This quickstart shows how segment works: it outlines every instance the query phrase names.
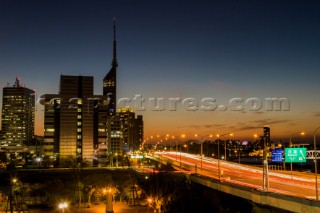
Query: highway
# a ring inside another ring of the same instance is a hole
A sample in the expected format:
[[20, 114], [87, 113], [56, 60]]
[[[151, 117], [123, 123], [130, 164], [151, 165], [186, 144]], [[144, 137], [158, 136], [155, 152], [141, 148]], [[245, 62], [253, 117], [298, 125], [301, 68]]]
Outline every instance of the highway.
[[[220, 180], [226, 182], [248, 187], [254, 190], [259, 190], [263, 191], [263, 169], [258, 167], [251, 166], [229, 162], [223, 160], [219, 160], [219, 164], [217, 159], [203, 157], [202, 164], [202, 172], [201, 169], [201, 159], [199, 155], [195, 155], [183, 153], [177, 152], [155, 152], [154, 155], [161, 156], [161, 160], [168, 161], [173, 161], [175, 165], [180, 165], [180, 155], [181, 157], [182, 169], [187, 167], [192, 168], [191, 171], [192, 172], [212, 178], [219, 179], [218, 168], [220, 163]], [[316, 199], [315, 178], [313, 173], [292, 172], [292, 176], [290, 171], [269, 171], [268, 173], [269, 181], [269, 185], [268, 192], [271, 192], [309, 199]]]

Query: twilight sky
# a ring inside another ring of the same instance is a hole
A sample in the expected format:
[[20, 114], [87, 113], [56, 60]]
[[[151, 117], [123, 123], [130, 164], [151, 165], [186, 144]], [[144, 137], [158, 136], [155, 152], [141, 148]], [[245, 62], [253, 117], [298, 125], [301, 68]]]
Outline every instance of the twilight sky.
[[[203, 135], [233, 132], [236, 138], [252, 140], [252, 134], [262, 134], [262, 127], [268, 124], [271, 128], [271, 138], [275, 141], [281, 140], [286, 141], [292, 136], [297, 142], [302, 139], [296, 135], [303, 130], [309, 138], [320, 124], [320, 12], [320, 2], [306, 0], [232, 1], [228, 0], [196, 1], [187, 0], [179, 1], [165, 0], [159, 1], [141, 0], [137, 1], [79, 0], [0, 0], [0, 88], [6, 86], [8, 81], [12, 86], [16, 76], [20, 76], [23, 84], [30, 88], [35, 89], [38, 97], [47, 93], [58, 93], [60, 75], [87, 75], [95, 77], [95, 94], [102, 94], [102, 79], [111, 67], [112, 53], [112, 17], [117, 18], [118, 89], [118, 98], [132, 98], [139, 94], [145, 98], [164, 98], [166, 102], [165, 110], [155, 111], [145, 103], [146, 111], [136, 111], [144, 116], [145, 128], [145, 137], [157, 134], [179, 134], [184, 133], [190, 136], [196, 133]], [[228, 104], [231, 98], [241, 98], [245, 100], [258, 97], [265, 104], [265, 98], [287, 98], [290, 102], [290, 111], [266, 111], [264, 106], [259, 111], [250, 111], [250, 105], [242, 104], [246, 109], [242, 111], [233, 111]], [[228, 107], [225, 112], [218, 107], [212, 111], [197, 110], [189, 111], [183, 104], [178, 103], [176, 112], [168, 108], [168, 98], [193, 98], [198, 101], [204, 98], [215, 98], [217, 106], [222, 104]], [[42, 108], [38, 103], [36, 115], [36, 134], [43, 135], [43, 117]], [[0, 97], [2, 101], [2, 91]]]

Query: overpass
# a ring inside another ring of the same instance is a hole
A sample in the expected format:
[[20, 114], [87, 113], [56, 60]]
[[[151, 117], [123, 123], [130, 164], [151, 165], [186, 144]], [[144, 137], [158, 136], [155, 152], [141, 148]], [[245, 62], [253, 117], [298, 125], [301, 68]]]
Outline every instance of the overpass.
[[316, 212], [320, 212], [320, 202], [316, 198], [314, 174], [298, 172], [289, 172], [285, 171], [269, 172], [269, 183], [267, 188], [263, 188], [262, 172], [261, 168], [233, 163], [205, 157], [201, 160], [200, 156], [176, 152], [171, 152], [163, 153], [159, 152], [147, 157], [162, 163], [163, 164], [170, 164], [175, 168], [183, 172], [191, 173], [190, 178], [193, 182], [236, 196], [252, 201], [254, 203], [273, 207], [294, 212], [304, 212], [309, 213]]

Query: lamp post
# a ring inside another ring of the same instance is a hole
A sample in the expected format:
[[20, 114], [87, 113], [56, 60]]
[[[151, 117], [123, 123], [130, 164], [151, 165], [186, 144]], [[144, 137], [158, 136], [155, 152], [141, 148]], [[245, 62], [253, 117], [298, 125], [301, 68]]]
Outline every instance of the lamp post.
[[[227, 158], [227, 153], [226, 140], [224, 140], [224, 159], [226, 162]], [[233, 136], [233, 133], [224, 133], [226, 134], [218, 135], [216, 136], [221, 137], [222, 137], [226, 135]]]
[[220, 165], [220, 146], [219, 145], [220, 139], [218, 139], [218, 172], [219, 182], [221, 180]]
[[[260, 136], [260, 140], [262, 137], [263, 141], [263, 180], [262, 182], [263, 190], [267, 190], [268, 192], [269, 187], [268, 170], [267, 152], [266, 139], [266, 137], [264, 136]], [[259, 136], [256, 134], [253, 136], [256, 138]]]
[[219, 137], [224, 137], [222, 136], [228, 135], [232, 136], [234, 134], [232, 133], [225, 133], [227, 134], [223, 134], [221, 135], [217, 134], [218, 140], [218, 176], [220, 181], [221, 179], [220, 164], [220, 141]]
[[103, 189], [103, 194], [107, 195], [106, 196], [106, 211], [104, 212], [109, 213], [114, 213], [113, 208], [112, 196], [112, 192], [113, 192], [111, 188], [107, 188], [109, 189]]
[[[200, 157], [201, 163], [200, 161], [201, 165], [201, 172], [202, 170], [203, 155], [203, 141], [204, 143], [203, 138], [206, 136], [202, 136], [202, 137], [199, 138], [201, 138], [200, 143]], [[199, 137], [200, 136], [197, 134], [195, 134], [195, 137]], [[212, 138], [212, 135], [209, 135], [210, 138]]]
[[[200, 161], [201, 159], [200, 164], [200, 168], [202, 172], [202, 165], [203, 151], [203, 137], [204, 136], [200, 137], [201, 138], [200, 143]], [[195, 137], [199, 137], [198, 134], [195, 134]]]
[[240, 160], [241, 154], [241, 148], [239, 143], [238, 156], [238, 163], [241, 164]]
[[[181, 143], [180, 145], [180, 172], [181, 170]], [[176, 162], [177, 160], [177, 154], [178, 150], [177, 141], [176, 142]], [[186, 135], [185, 134], [181, 134], [181, 136], [180, 136], [182, 139], [186, 137]]]
[[[292, 159], [290, 159], [290, 164], [291, 176], [291, 180], [293, 178], [292, 173], [292, 169], [293, 171], [292, 166]], [[292, 146], [292, 136], [290, 138], [289, 145], [290, 149]], [[300, 132], [301, 137], [302, 136], [305, 135], [305, 132]]]
[[[220, 164], [220, 141], [219, 137], [224, 137], [222, 136], [228, 135], [233, 136], [233, 133], [224, 133], [226, 134], [219, 135], [219, 134], [217, 135], [218, 139], [218, 172], [219, 180], [221, 180]], [[225, 161], [226, 159], [226, 140], [225, 142]]]
[[317, 132], [320, 128], [320, 127], [319, 127], [315, 129], [314, 134], [314, 154], [315, 170], [315, 184], [316, 196], [316, 200], [319, 200], [318, 189], [317, 171], [317, 155], [316, 140], [316, 134]]
[[180, 173], [181, 171], [181, 164], [182, 166], [181, 161], [181, 144], [180, 146], [180, 165], [179, 169], [180, 167]]
[[[180, 147], [180, 172], [181, 170], [182, 163], [181, 158], [181, 151], [182, 153], [181, 148], [181, 144]], [[185, 143], [184, 147], [186, 148], [187, 146]]]
[[150, 207], [152, 207], [152, 202], [153, 202], [152, 198], [148, 198], [147, 200], [149, 208]]
[[170, 135], [168, 134], [167, 133], [165, 138], [166, 142], [166, 147], [168, 144], [167, 145], [168, 141], [169, 139], [169, 151], [171, 151], [171, 144]]
[[177, 160], [177, 154], [178, 150], [177, 139], [176, 141], [176, 145], [175, 143], [176, 147], [176, 162]]
[[264, 141], [263, 157], [264, 167], [263, 166], [264, 171], [263, 176], [264, 182], [263, 189], [268, 191], [269, 187], [268, 171], [268, 165], [267, 156], [267, 152], [266, 137], [263, 137]]
[[60, 210], [61, 208], [61, 212], [64, 213], [64, 211], [68, 206], [69, 205], [65, 202], [61, 203], [60, 203], [58, 207], [59, 207]]
[[9, 205], [10, 209], [10, 213], [13, 213], [13, 197], [14, 199], [13, 194], [13, 184], [14, 186], [17, 182], [17, 179], [15, 178], [13, 178], [11, 179], [10, 188], [9, 203], [10, 207]]
[[38, 165], [38, 169], [40, 169], [40, 166], [42, 159], [41, 157], [36, 157], [35, 160]]

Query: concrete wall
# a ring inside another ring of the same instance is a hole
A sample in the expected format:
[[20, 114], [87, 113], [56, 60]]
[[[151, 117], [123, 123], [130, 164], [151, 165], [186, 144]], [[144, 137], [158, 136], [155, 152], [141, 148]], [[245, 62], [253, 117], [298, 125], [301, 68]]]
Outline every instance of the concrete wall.
[[194, 175], [190, 175], [190, 180], [191, 180], [197, 183], [208, 187], [214, 189], [246, 199], [258, 204], [270, 206], [277, 208], [294, 212], [305, 213], [315, 213], [320, 212], [320, 201], [311, 200], [295, 197], [288, 196], [269, 192], [255, 190], [250, 188], [240, 186], [229, 183], [224, 182], [220, 182], [217, 180], [207, 178]]

